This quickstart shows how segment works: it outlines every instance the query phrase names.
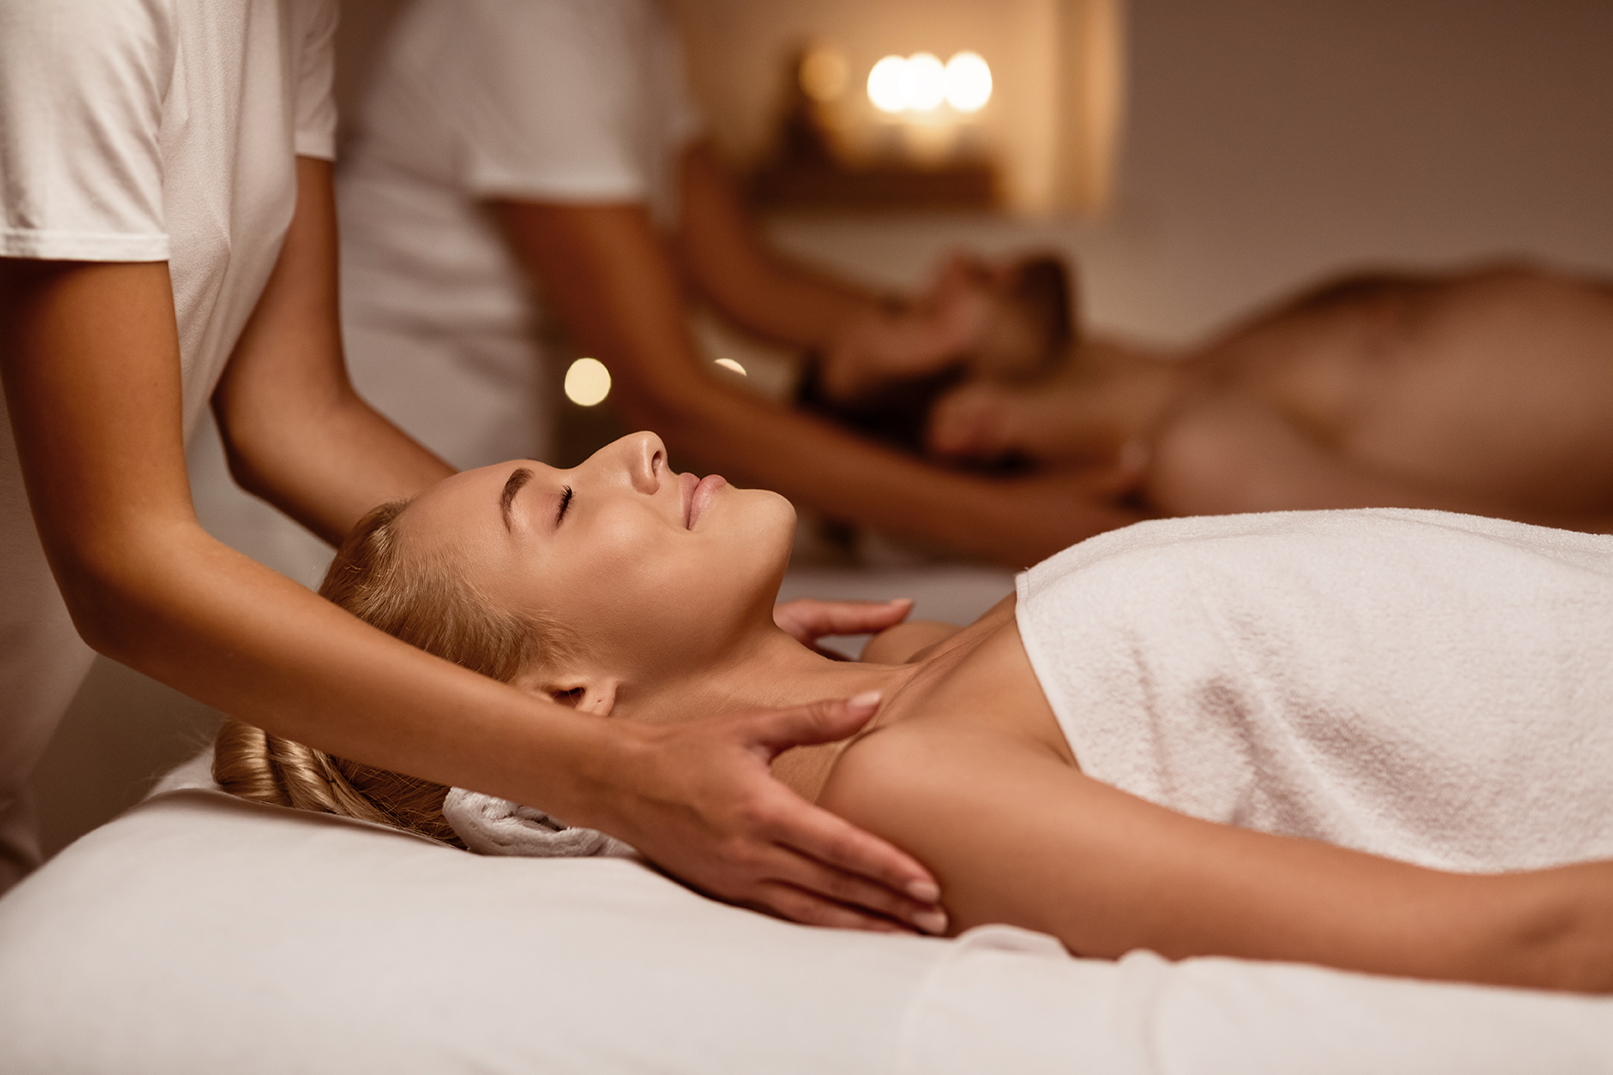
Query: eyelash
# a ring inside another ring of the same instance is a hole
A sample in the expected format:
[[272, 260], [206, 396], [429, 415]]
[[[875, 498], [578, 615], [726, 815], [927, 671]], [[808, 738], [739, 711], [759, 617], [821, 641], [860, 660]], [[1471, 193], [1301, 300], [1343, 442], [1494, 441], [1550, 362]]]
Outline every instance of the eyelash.
[[560, 524], [573, 498], [573, 489], [569, 486], [564, 486], [562, 495], [556, 517], [556, 527]]

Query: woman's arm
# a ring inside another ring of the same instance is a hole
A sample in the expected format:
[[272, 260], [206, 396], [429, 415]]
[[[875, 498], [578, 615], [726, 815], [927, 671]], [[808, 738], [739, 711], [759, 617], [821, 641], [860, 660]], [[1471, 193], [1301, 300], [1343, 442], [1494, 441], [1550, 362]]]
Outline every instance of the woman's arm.
[[632, 424], [657, 430], [673, 448], [743, 484], [763, 486], [837, 516], [1022, 567], [1087, 536], [1134, 521], [1139, 515], [1091, 496], [1082, 476], [1059, 472], [1012, 480], [994, 480], [938, 467], [848, 433], [824, 421], [760, 399], [711, 375], [689, 335], [677, 270], [642, 206], [511, 202], [498, 206], [515, 247], [580, 343], [612, 370], [617, 404]]
[[[889, 927], [861, 907], [909, 921], [921, 906], [901, 893], [934, 883], [907, 855], [798, 799], [769, 776], [766, 762], [792, 744], [844, 737], [866, 722], [869, 708], [836, 704], [714, 718], [662, 730], [597, 721], [446, 663], [386, 636], [209, 537], [196, 522], [189, 495], [182, 440], [179, 346], [166, 264], [0, 263], [0, 371], [35, 524], [76, 626], [93, 647], [234, 716], [346, 757], [543, 806], [629, 841], [673, 872], [716, 894], [810, 922]], [[332, 385], [343, 386], [332, 299], [311, 293], [334, 279], [328, 168], [302, 161], [296, 214], [275, 280], [241, 344], [244, 366], [227, 377], [221, 397], [239, 467], [323, 532], [337, 533], [370, 504], [428, 481], [440, 465]], [[281, 449], [265, 414], [296, 412], [338, 414], [303, 428], [319, 450]], [[261, 410], [251, 396], [260, 389], [285, 396]]]
[[1172, 958], [1209, 955], [1310, 962], [1376, 973], [1595, 992], [1613, 991], [1613, 862], [1505, 875], [1463, 875], [1430, 870], [1313, 841], [1268, 835], [1190, 818], [1091, 780], [1036, 744], [931, 720], [877, 729], [845, 750], [819, 802], [915, 853], [942, 881], [954, 929], [1000, 921], [1052, 933], [1078, 954], [1113, 958], [1140, 946]]

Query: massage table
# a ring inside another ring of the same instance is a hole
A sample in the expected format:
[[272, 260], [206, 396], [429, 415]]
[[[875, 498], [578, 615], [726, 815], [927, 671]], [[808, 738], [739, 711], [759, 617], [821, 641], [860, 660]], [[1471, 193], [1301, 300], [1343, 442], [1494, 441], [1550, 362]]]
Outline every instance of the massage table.
[[807, 928], [703, 898], [636, 860], [485, 858], [364, 822], [240, 801], [211, 786], [205, 756], [169, 776], [146, 802], [76, 842], [0, 902], [0, 1070], [9, 1075], [387, 1072], [704, 1073], [708, 1075], [1043, 1072], [1259, 1075], [1264, 1072], [1613, 1073], [1613, 999], [1379, 978], [1307, 966], [1207, 958], [1171, 962], [1141, 950], [1114, 962], [1071, 958], [1051, 937], [996, 925], [951, 940]]

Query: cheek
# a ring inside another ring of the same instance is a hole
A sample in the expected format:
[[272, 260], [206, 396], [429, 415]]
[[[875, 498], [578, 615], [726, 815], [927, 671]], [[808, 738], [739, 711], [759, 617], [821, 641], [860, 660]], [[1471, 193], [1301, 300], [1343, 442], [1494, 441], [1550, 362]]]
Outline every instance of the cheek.
[[595, 653], [624, 653], [634, 664], [655, 659], [684, 664], [723, 646], [761, 610], [768, 614], [789, 555], [794, 529], [794, 511], [787, 500], [769, 492], [737, 491], [743, 498], [729, 505], [710, 532], [689, 535], [628, 512], [600, 516], [563, 559], [551, 567], [548, 607]]
[[562, 621], [593, 647], [640, 646], [662, 636], [671, 611], [686, 603], [680, 581], [688, 576], [687, 565], [679, 562], [676, 535], [662, 525], [634, 517], [632, 512], [601, 515], [554, 566], [552, 609]]

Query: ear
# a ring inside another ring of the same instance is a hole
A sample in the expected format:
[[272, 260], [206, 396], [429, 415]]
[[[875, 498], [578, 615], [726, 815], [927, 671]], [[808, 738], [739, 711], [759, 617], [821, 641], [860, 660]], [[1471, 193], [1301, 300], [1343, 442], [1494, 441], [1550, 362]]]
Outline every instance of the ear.
[[534, 676], [529, 679], [518, 679], [515, 686], [592, 715], [603, 717], [610, 714], [615, 704], [618, 685], [613, 678], [576, 674]]

